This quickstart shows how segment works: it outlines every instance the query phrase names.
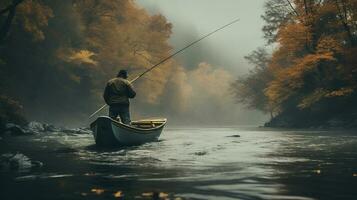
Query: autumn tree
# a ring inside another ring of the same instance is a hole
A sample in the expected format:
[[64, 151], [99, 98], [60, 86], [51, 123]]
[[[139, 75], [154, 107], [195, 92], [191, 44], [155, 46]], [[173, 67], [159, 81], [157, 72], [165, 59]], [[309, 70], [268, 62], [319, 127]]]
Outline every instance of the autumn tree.
[[270, 113], [271, 117], [273, 117], [273, 111], [272, 107], [270, 107], [268, 99], [264, 94], [264, 90], [267, 86], [267, 84], [271, 81], [272, 77], [270, 72], [268, 69], [268, 65], [270, 57], [269, 53], [263, 48], [259, 48], [244, 58], [255, 67], [251, 70], [249, 74], [241, 77], [236, 80], [231, 86], [231, 91], [234, 96], [235, 100], [239, 103], [245, 104], [247, 108], [252, 109], [257, 109], [265, 113]]
[[[3, 46], [0, 50], [0, 74], [1, 82], [0, 93], [14, 97], [22, 103], [27, 113], [31, 113], [30, 117], [52, 122], [59, 118], [71, 120], [78, 119], [82, 121], [102, 103], [102, 91], [106, 81], [117, 73], [120, 68], [127, 68], [132, 76], [137, 75], [170, 53], [171, 47], [168, 42], [172, 27], [162, 15], [149, 15], [144, 9], [140, 8], [131, 0], [109, 0], [105, 1], [89, 0], [75, 0], [71, 1], [55, 0], [23, 0], [16, 8], [16, 14], [13, 19], [11, 28], [3, 42]], [[142, 104], [159, 104], [158, 99], [163, 92], [166, 83], [174, 70], [173, 61], [169, 61], [161, 68], [152, 71], [152, 80], [143, 78], [136, 86], [142, 96]], [[1, 8], [10, 5], [15, 1], [6, 0], [0, 3]], [[0, 22], [6, 21], [6, 13], [0, 16]]]
[[342, 0], [294, 0], [278, 1], [277, 8], [272, 6], [277, 0], [271, 0], [266, 4], [265, 20], [267, 24], [263, 28], [268, 43], [275, 42], [276, 47], [268, 64], [268, 69], [272, 74], [272, 79], [263, 91], [271, 106], [277, 110], [277, 119], [285, 116], [296, 126], [304, 126], [304, 123], [321, 123], [335, 117], [340, 118], [351, 118], [357, 111], [354, 102], [356, 98], [357, 77], [356, 70], [356, 60], [353, 56], [356, 52], [356, 39], [357, 35], [356, 18], [357, 10], [356, 1]]

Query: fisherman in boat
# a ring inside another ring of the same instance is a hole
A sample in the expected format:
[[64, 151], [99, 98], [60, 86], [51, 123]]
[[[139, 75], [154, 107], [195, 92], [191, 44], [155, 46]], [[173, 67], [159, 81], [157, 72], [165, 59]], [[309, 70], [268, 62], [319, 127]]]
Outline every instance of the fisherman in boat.
[[103, 96], [105, 101], [109, 106], [109, 115], [112, 119], [116, 120], [118, 116], [119, 115], [121, 122], [125, 124], [130, 124], [131, 122], [129, 108], [129, 98], [133, 98], [136, 96], [136, 92], [135, 92], [133, 87], [129, 81], [127, 80], [128, 76], [128, 74], [126, 70], [120, 70], [116, 78], [109, 80], [105, 88], [104, 94]]

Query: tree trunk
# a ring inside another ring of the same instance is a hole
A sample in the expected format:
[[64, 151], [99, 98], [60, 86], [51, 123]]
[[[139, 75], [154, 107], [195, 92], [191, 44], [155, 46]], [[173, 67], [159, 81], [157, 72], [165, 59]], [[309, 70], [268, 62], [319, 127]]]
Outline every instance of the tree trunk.
[[304, 0], [304, 6], [305, 14], [308, 15], [308, 8], [306, 0]]
[[[352, 47], [356, 46], [355, 45], [354, 37], [348, 24], [346, 20], [347, 13], [346, 5], [342, 5], [344, 6], [343, 11], [341, 9], [338, 0], [335, 0], [335, 4], [337, 8], [339, 17], [343, 27], [348, 36], [348, 38]], [[343, 13], [344, 12], [346, 13]]]
[[13, 20], [15, 16], [16, 11], [16, 7], [22, 2], [24, 1], [22, 0], [13, 0], [12, 5], [8, 6], [8, 7], [1, 11], [2, 14], [8, 12], [7, 18], [6, 19], [3, 25], [1, 26], [0, 31], [0, 44], [1, 44], [7, 35], [9, 31]]

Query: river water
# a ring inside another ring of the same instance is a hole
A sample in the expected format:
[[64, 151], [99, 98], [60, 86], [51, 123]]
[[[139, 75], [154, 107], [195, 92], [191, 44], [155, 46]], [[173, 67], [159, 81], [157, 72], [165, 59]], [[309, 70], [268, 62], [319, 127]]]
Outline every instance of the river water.
[[241, 127], [228, 127], [224, 128], [166, 128], [158, 142], [137, 146], [113, 149], [97, 149], [91, 135], [81, 134], [51, 133], [32, 136], [9, 137], [0, 139], [0, 150], [3, 157], [9, 153], [21, 155], [31, 159], [35, 166], [23, 164], [16, 167], [3, 167], [0, 171], [0, 199], [147, 199], [287, 199], [291, 200], [330, 199], [357, 199], [357, 133], [350, 131], [287, 130]]

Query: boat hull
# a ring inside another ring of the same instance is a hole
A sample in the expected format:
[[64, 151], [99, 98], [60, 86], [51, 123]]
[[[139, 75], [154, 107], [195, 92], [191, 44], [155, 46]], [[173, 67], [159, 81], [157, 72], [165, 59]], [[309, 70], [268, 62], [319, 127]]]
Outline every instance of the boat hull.
[[[166, 119], [163, 119], [163, 122], [158, 126], [150, 128], [140, 128], [123, 124], [110, 118], [110, 117], [103, 116], [97, 118], [97, 120], [92, 123], [91, 127], [95, 141], [98, 146], [110, 147], [115, 146], [120, 146], [137, 145], [149, 142], [159, 141], [158, 140], [166, 123]], [[140, 124], [140, 121], [138, 121], [137, 124]]]

